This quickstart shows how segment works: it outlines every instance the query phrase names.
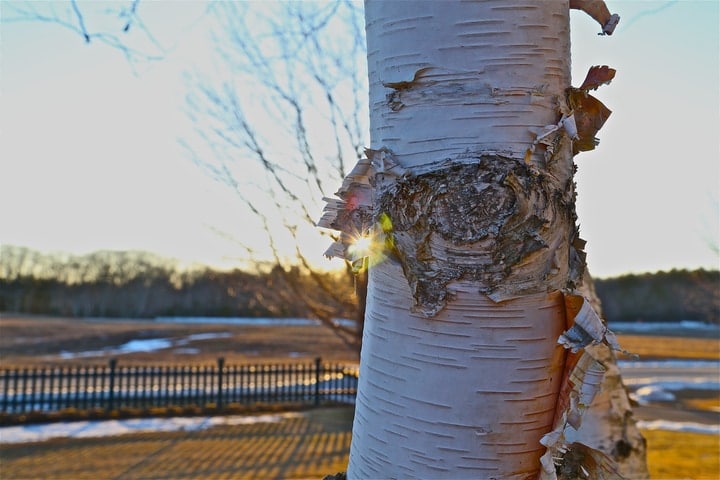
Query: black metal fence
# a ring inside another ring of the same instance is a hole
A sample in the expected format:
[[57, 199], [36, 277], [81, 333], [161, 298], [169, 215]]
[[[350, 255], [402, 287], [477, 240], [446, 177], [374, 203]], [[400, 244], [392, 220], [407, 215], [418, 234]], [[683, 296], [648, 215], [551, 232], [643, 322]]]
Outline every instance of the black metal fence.
[[49, 367], [0, 369], [0, 414], [21, 415], [32, 413], [62, 412], [69, 409], [83, 411], [91, 410], [148, 409], [156, 407], [200, 407], [221, 411], [229, 405], [250, 405], [260, 403], [297, 403], [318, 405], [323, 402], [353, 402], [356, 394], [358, 371], [356, 366], [323, 363], [319, 357], [314, 362], [266, 365], [226, 365], [223, 358], [218, 358], [216, 365], [194, 366], [122, 366], [114, 359], [104, 366]]

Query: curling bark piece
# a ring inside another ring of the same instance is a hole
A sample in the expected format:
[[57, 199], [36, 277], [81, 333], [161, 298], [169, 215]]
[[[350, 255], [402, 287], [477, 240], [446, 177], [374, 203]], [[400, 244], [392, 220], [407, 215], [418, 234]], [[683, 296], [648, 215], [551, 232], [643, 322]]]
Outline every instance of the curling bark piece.
[[317, 223], [318, 227], [339, 231], [339, 235], [336, 241], [332, 243], [325, 253], [328, 258], [336, 257], [345, 259], [351, 262], [353, 269], [360, 269], [364, 263], [365, 251], [361, 252], [352, 248], [357, 241], [368, 236], [373, 229], [372, 208], [372, 190], [369, 179], [374, 173], [372, 165], [368, 158], [361, 158], [345, 178], [340, 188], [336, 194], [337, 198], [322, 198], [326, 203], [322, 216]]
[[611, 14], [604, 1], [602, 0], [570, 0], [569, 5], [571, 9], [575, 9], [583, 11], [589, 15], [599, 23], [603, 30], [598, 35], [612, 35], [619, 21], [620, 17], [616, 14]]
[[[565, 374], [558, 402], [553, 430], [542, 438], [541, 443], [548, 449], [541, 459], [542, 468], [540, 480], [577, 479], [596, 479], [621, 480], [624, 478], [618, 473], [616, 463], [604, 453], [581, 443], [566, 441], [580, 428], [584, 411], [588, 408], [601, 388], [606, 369], [599, 358], [595, 357], [589, 347], [603, 343], [615, 351], [620, 349], [615, 336], [604, 324], [588, 301], [581, 296], [567, 294], [565, 298], [566, 315], [569, 328], [558, 338], [558, 344], [563, 345], [569, 352], [565, 362]], [[558, 478], [558, 470], [561, 474]]]
[[573, 143], [573, 156], [582, 151], [592, 150], [600, 143], [595, 135], [603, 126], [612, 112], [601, 102], [596, 98], [588, 93], [589, 90], [596, 90], [599, 86], [610, 83], [617, 71], [607, 66], [593, 66], [589, 70], [583, 83], [579, 88], [569, 87], [566, 92], [566, 98], [567, 104], [571, 110], [571, 116], [574, 120], [577, 135]]
[[[364, 268], [366, 258], [371, 257], [371, 264], [379, 262], [393, 252], [392, 238], [388, 236], [392, 229], [392, 223], [387, 216], [374, 211], [374, 192], [384, 185], [392, 184], [398, 178], [408, 177], [408, 172], [400, 166], [389, 149], [382, 148], [378, 150], [365, 149], [366, 157], [360, 159], [343, 181], [341, 188], [335, 194], [338, 198], [322, 198], [326, 203], [322, 217], [317, 223], [318, 227], [339, 231], [338, 239], [326, 250], [325, 256], [329, 258], [335, 257], [344, 259], [350, 262], [354, 270]], [[363, 243], [363, 248], [358, 248], [359, 243]]]
[[528, 165], [538, 145], [543, 145], [545, 149], [545, 159], [551, 158], [563, 132], [572, 140], [573, 150], [573, 155], [577, 155], [579, 152], [593, 150], [600, 142], [595, 136], [603, 126], [612, 113], [601, 101], [589, 94], [589, 90], [595, 90], [602, 85], [610, 83], [615, 76], [616, 70], [606, 66], [593, 66], [589, 70], [581, 86], [577, 88], [573, 87], [566, 88], [565, 97], [559, 105], [560, 120], [554, 125], [548, 125], [542, 128], [532, 128], [531, 132], [536, 138], [525, 153], [525, 161]]

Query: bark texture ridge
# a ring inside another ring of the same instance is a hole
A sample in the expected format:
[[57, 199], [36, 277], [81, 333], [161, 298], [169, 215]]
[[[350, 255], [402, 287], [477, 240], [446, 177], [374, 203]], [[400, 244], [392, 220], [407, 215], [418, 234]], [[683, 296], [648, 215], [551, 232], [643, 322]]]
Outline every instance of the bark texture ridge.
[[384, 262], [370, 269], [371, 276], [363, 350], [348, 478], [529, 478], [538, 471], [540, 455], [545, 451], [539, 440], [552, 426], [563, 369], [564, 351], [556, 342], [565, 327], [563, 295], [559, 292], [529, 296], [499, 304], [477, 293], [474, 283], [460, 282], [450, 285], [455, 300], [431, 320], [419, 314], [408, 315], [412, 300], [407, 283], [396, 281], [402, 274], [399, 265]]
[[[499, 153], [509, 157], [522, 158], [533, 139], [530, 129], [556, 123], [559, 105], [570, 82], [569, 41], [569, 24], [561, 20], [569, 16], [566, 2], [523, 1], [510, 3], [497, 0], [469, 4], [461, 8], [442, 2], [414, 2], [411, 9], [406, 2], [367, 2], [366, 9], [370, 86], [371, 136], [373, 148], [385, 147], [394, 153], [399, 163], [414, 174], [433, 168], [436, 164], [478, 153]], [[543, 152], [538, 152], [533, 161], [543, 163]], [[562, 182], [570, 174], [563, 172]]]

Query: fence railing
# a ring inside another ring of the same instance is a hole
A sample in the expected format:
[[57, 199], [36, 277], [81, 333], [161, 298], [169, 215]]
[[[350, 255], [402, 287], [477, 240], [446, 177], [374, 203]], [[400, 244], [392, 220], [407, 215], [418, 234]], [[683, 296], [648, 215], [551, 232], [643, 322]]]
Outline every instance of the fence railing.
[[122, 366], [113, 358], [108, 365], [98, 366], [47, 367], [0, 369], [0, 413], [8, 415], [20, 415], [37, 412], [57, 412], [70, 409], [81, 410], [149, 409], [155, 407], [211, 407], [218, 412], [233, 404], [249, 405], [259, 403], [290, 403], [317, 404], [328, 401], [339, 402], [354, 402], [358, 373], [356, 366], [323, 363], [320, 357], [309, 363], [241, 365], [226, 365], [223, 358], [219, 358], [215, 365], [193, 366]]

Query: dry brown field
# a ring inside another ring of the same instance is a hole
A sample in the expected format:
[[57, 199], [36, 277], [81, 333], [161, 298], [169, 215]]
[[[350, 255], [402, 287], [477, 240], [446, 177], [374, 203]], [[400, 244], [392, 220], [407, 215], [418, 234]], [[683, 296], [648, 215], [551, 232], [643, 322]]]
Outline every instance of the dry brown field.
[[318, 479], [345, 469], [350, 443], [353, 409], [347, 408], [323, 408], [306, 412], [300, 415], [289, 415], [281, 422], [217, 426], [197, 431], [147, 432], [96, 438], [54, 439], [43, 442], [26, 444], [0, 445], [0, 477], [4, 480], [151, 480], [290, 479]]
[[[107, 478], [129, 479], [152, 478], [318, 478], [341, 469], [346, 465], [350, 438], [352, 409], [342, 408], [309, 412], [277, 424], [254, 426], [216, 427], [199, 432], [185, 432], [137, 434], [101, 439], [59, 439], [31, 444], [12, 445], [0, 444], [0, 479]], [[197, 354], [178, 353], [177, 348], [114, 355], [124, 364], [186, 364], [213, 363], [222, 355], [228, 363], [310, 361], [318, 356], [328, 361], [357, 362], [355, 355], [326, 328], [315, 326], [270, 327], [215, 324], [196, 325], [159, 323], [151, 321], [87, 320], [35, 317], [1, 316], [0, 321], [0, 362], [3, 366], [18, 365], [107, 363], [105, 356], [63, 360], [57, 355], [61, 352], [87, 352], [120, 345], [130, 340], [160, 338], [179, 340], [198, 333], [223, 333], [225, 337], [200, 340], [182, 346], [199, 349]], [[720, 480], [720, 438], [716, 435], [649, 430], [644, 432], [648, 443], [648, 459], [652, 478], [658, 480]], [[693, 338], [664, 336], [621, 335], [619, 339], [623, 348], [646, 359], [663, 358], [720, 359], [720, 341], [716, 338]], [[720, 411], [720, 397], [712, 395], [688, 405], [696, 409]]]
[[[253, 326], [220, 324], [189, 324], [163, 323], [150, 320], [81, 319], [3, 315], [0, 318], [0, 363], [4, 366], [25, 366], [71, 364], [105, 364], [111, 356], [124, 364], [142, 365], [193, 364], [212, 364], [221, 356], [229, 364], [313, 361], [316, 356], [332, 362], [357, 362], [357, 356], [335, 335], [327, 328], [319, 326]], [[75, 353], [97, 351], [122, 345], [130, 340], [167, 339], [175, 343], [174, 347], [144, 352], [102, 354], [80, 358], [62, 358], [61, 352]], [[218, 334], [222, 337], [183, 342], [189, 335]], [[197, 353], [185, 353], [189, 349], [197, 350]]]
[[700, 338], [672, 336], [619, 335], [618, 339], [622, 348], [646, 360], [660, 358], [691, 359], [720, 359], [720, 338]]

